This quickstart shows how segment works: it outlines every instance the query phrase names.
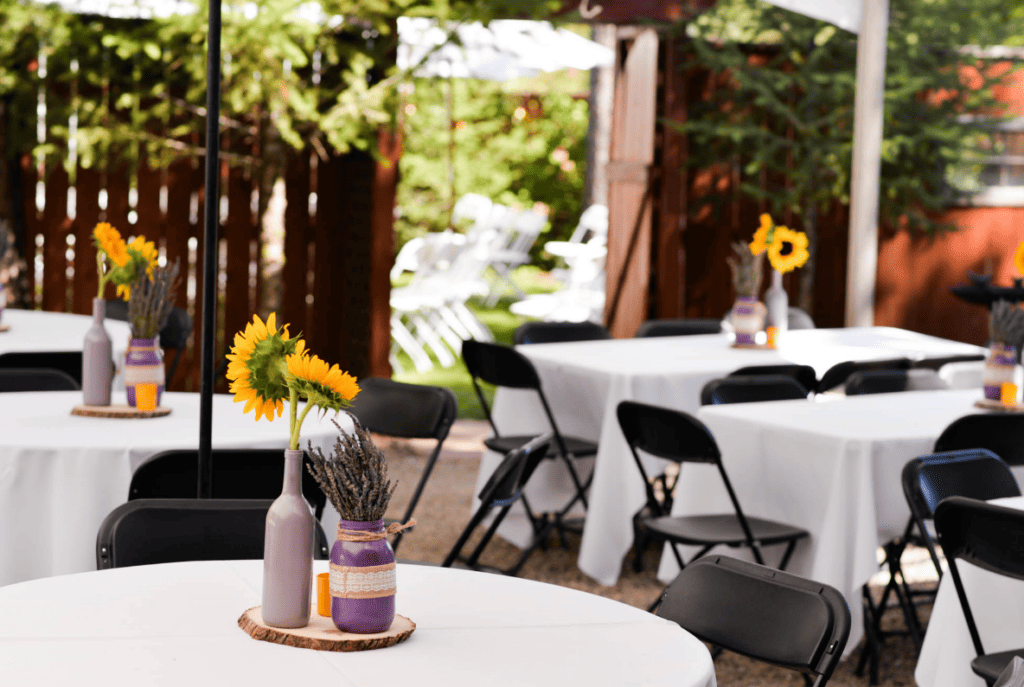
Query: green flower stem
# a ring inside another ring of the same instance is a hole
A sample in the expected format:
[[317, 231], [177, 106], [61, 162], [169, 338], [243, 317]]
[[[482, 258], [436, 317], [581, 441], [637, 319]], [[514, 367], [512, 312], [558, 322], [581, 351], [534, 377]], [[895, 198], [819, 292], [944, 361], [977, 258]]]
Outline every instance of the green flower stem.
[[97, 262], [99, 281], [98, 296], [97, 294], [98, 299], [103, 297], [104, 289], [110, 278], [110, 273], [108, 272], [104, 275], [104, 254], [102, 250], [97, 250]]
[[308, 402], [301, 413], [298, 418], [292, 438], [293, 450], [297, 450], [299, 447], [299, 432], [306, 416], [316, 405]]
[[292, 450], [298, 450], [299, 446], [299, 431], [301, 422], [297, 421], [297, 411], [298, 395], [297, 390], [289, 387], [289, 409], [290, 439], [289, 448]]

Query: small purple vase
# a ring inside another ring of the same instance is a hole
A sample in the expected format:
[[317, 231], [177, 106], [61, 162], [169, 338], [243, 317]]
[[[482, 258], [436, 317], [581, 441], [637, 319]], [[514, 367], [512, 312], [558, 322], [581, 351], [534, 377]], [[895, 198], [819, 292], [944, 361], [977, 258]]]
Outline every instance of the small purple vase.
[[1002, 383], [1013, 382], [1016, 365], [1016, 347], [997, 342], [991, 344], [983, 375], [984, 394], [986, 399], [996, 401], [1001, 400]]
[[[332, 619], [338, 629], [345, 632], [367, 634], [383, 632], [389, 629], [395, 617], [395, 557], [391, 546], [386, 538], [369, 541], [347, 541], [340, 538], [332, 546], [330, 579]], [[340, 520], [339, 529], [361, 532], [384, 533], [384, 520], [356, 521]]]
[[135, 388], [137, 384], [153, 383], [157, 385], [156, 404], [159, 406], [165, 383], [165, 372], [162, 357], [162, 351], [157, 345], [157, 339], [131, 338], [125, 359], [124, 374], [128, 405], [136, 407], [136, 397]]
[[755, 297], [749, 296], [738, 296], [734, 304], [732, 312], [732, 322], [735, 334], [735, 343], [741, 345], [752, 345], [756, 343], [755, 337], [757, 333], [763, 330], [765, 307]]

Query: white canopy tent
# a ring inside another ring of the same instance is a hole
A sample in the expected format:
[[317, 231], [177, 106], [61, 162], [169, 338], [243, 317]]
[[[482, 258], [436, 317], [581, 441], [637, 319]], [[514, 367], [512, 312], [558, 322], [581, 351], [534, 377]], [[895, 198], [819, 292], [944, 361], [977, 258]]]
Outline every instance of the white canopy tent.
[[874, 303], [878, 248], [879, 184], [884, 106], [884, 92], [889, 6], [888, 0], [766, 0], [773, 5], [828, 22], [859, 35], [857, 62], [851, 183], [846, 305], [846, 326], [869, 326], [874, 324]]

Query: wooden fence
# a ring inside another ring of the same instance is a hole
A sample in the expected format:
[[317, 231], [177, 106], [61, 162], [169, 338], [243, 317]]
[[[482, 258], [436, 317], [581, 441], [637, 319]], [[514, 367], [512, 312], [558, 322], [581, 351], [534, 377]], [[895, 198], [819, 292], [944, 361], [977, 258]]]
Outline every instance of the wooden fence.
[[[264, 270], [264, 239], [256, 209], [263, 206], [256, 177], [240, 167], [221, 166], [221, 211], [215, 351], [218, 367], [233, 337], [257, 311], [264, 317], [276, 309], [279, 322], [289, 323], [292, 334], [303, 333], [311, 351], [359, 376], [374, 374], [389, 376], [388, 273], [393, 256], [392, 217], [400, 142], [382, 133], [380, 140], [383, 163], [362, 152], [320, 159], [310, 151], [289, 153], [284, 168], [287, 207], [284, 213], [284, 268], [274, 275]], [[60, 164], [42, 176], [30, 156], [19, 159], [23, 245], [36, 307], [49, 311], [89, 314], [98, 286], [96, 255], [91, 233], [97, 222], [108, 221], [126, 237], [142, 234], [156, 243], [164, 260], [180, 262], [183, 279], [175, 302], [193, 317], [194, 333], [169, 389], [198, 390], [201, 325], [204, 195], [204, 166], [202, 156], [180, 160], [161, 170], [141, 165], [133, 180], [127, 168], [109, 165], [105, 171], [78, 168], [73, 185]], [[217, 390], [227, 390], [221, 377]], [[112, 286], [104, 296], [113, 297]]]

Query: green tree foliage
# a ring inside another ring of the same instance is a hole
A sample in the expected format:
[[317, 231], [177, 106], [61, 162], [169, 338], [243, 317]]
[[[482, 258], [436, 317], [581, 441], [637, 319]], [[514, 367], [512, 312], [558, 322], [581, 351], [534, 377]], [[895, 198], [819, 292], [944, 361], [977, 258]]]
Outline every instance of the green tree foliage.
[[[446, 229], [452, 203], [467, 192], [479, 193], [499, 203], [529, 208], [541, 202], [550, 209], [548, 233], [534, 245], [538, 254], [544, 241], [567, 236], [578, 222], [584, 182], [588, 117], [587, 101], [565, 93], [525, 95], [505, 92], [500, 83], [471, 79], [440, 79], [416, 78], [412, 83], [403, 106], [405, 143], [401, 160], [398, 204], [402, 211], [396, 223], [399, 245], [426, 232]], [[449, 184], [449, 136], [453, 134], [454, 187]], [[452, 101], [451, 129], [448, 108], [449, 88]]]

